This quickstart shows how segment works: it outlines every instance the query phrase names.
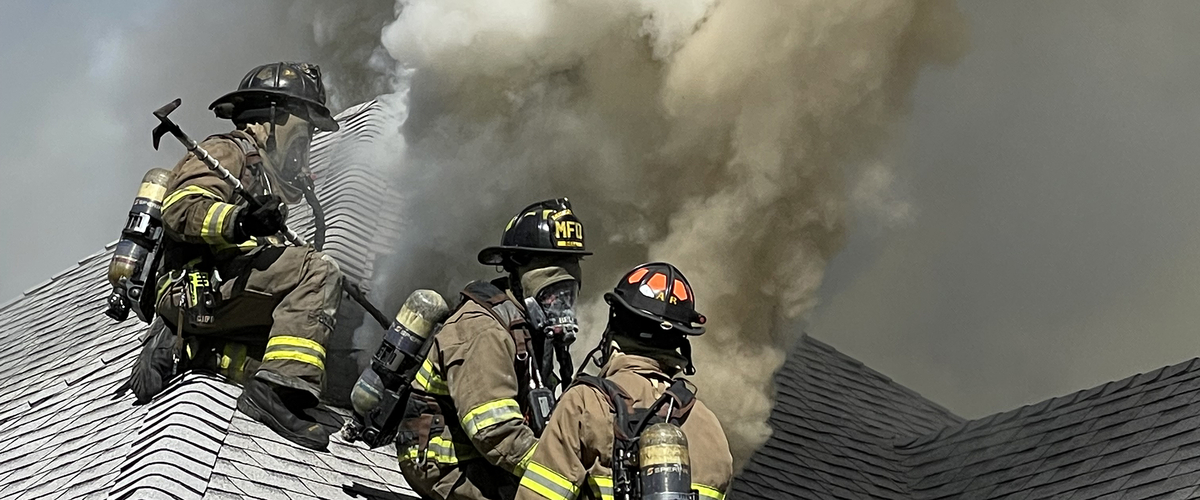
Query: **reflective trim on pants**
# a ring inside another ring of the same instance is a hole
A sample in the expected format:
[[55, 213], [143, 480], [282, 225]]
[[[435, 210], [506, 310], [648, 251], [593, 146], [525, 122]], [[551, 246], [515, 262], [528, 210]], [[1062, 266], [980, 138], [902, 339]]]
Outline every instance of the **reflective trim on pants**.
[[258, 237], [251, 237], [245, 241], [237, 244], [229, 243], [215, 246], [215, 252], [223, 252], [230, 249], [237, 249], [241, 252], [247, 252], [259, 246], [260, 242]]
[[[425, 455], [426, 460], [433, 460], [441, 464], [456, 464], [461, 460], [467, 460], [479, 457], [479, 454], [471, 444], [457, 443], [445, 439], [440, 436], [436, 436], [430, 439]], [[401, 459], [407, 459], [411, 461], [416, 461], [420, 455], [419, 446], [415, 444], [403, 450], [399, 455]]]
[[518, 403], [514, 399], [505, 398], [488, 402], [471, 409], [462, 419], [463, 426], [469, 437], [473, 438], [479, 432], [491, 426], [511, 420], [518, 420], [523, 419]]
[[293, 336], [276, 336], [270, 338], [267, 343], [266, 351], [262, 359], [263, 363], [270, 360], [293, 360], [311, 364], [324, 371], [325, 348], [320, 344], [312, 340]]
[[439, 376], [438, 376], [430, 359], [426, 359], [417, 373], [415, 379], [418, 385], [425, 393], [436, 395], [449, 395], [449, 391], [447, 383]]
[[550, 500], [574, 500], [578, 493], [578, 487], [564, 476], [536, 462], [531, 461], [520, 482], [520, 486], [527, 488]]

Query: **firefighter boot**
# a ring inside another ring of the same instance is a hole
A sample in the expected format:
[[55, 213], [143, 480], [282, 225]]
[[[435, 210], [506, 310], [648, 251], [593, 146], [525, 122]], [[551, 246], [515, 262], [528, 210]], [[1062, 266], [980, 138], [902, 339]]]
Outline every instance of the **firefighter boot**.
[[305, 415], [304, 410], [315, 407], [318, 402], [315, 397], [305, 391], [276, 387], [257, 379], [252, 379], [245, 384], [243, 393], [237, 401], [237, 408], [248, 416], [266, 425], [281, 436], [304, 447], [319, 451], [327, 450], [329, 439], [328, 431]]

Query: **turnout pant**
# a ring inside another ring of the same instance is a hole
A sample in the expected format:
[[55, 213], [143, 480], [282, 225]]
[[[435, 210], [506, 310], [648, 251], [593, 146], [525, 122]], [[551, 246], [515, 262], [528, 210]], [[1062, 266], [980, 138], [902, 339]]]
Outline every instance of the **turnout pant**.
[[[255, 378], [278, 385], [303, 390], [319, 397], [324, 383], [326, 348], [340, 301], [342, 275], [338, 266], [330, 257], [309, 247], [264, 246], [216, 266], [216, 273], [220, 278], [217, 302], [211, 313], [212, 323], [195, 324], [185, 319], [182, 324], [185, 337], [244, 343], [252, 353], [263, 352]], [[159, 299], [155, 310], [169, 323], [174, 324], [180, 316], [179, 304], [182, 287], [171, 286]], [[179, 277], [177, 270], [170, 277]]]

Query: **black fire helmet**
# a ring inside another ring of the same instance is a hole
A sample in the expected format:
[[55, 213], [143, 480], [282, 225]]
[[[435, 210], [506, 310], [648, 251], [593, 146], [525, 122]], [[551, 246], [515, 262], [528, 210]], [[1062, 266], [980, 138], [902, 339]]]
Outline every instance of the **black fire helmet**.
[[605, 301], [617, 312], [623, 310], [658, 324], [664, 333], [688, 335], [701, 335], [706, 331], [702, 325], [707, 321], [705, 317], [695, 310], [695, 299], [689, 282], [677, 267], [661, 261], [639, 265], [624, 276], [612, 291], [604, 294]]
[[479, 262], [486, 265], [507, 265], [513, 263], [511, 257], [515, 255], [559, 254], [564, 255], [585, 256], [593, 254], [586, 250], [582, 223], [573, 212], [569, 201], [566, 197], [535, 203], [525, 208], [510, 220], [503, 234], [499, 245], [485, 248], [478, 255]]
[[256, 67], [244, 76], [237, 89], [215, 100], [210, 106], [218, 118], [236, 120], [243, 119], [248, 115], [268, 115], [262, 112], [274, 106], [280, 110], [302, 118], [313, 124], [317, 129], [325, 131], [336, 131], [339, 127], [326, 106], [326, 95], [319, 66], [304, 62], [277, 62]]

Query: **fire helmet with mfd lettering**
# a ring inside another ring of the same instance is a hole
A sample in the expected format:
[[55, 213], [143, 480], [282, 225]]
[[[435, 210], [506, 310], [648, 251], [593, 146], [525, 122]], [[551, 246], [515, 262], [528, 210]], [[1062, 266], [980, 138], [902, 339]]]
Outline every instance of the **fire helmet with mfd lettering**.
[[571, 209], [571, 204], [566, 197], [535, 203], [525, 208], [510, 220], [503, 234], [499, 245], [485, 248], [477, 255], [480, 264], [515, 267], [521, 263], [513, 257], [530, 257], [538, 255], [555, 256], [555, 255], [584, 257], [593, 254], [585, 249], [583, 225]]

